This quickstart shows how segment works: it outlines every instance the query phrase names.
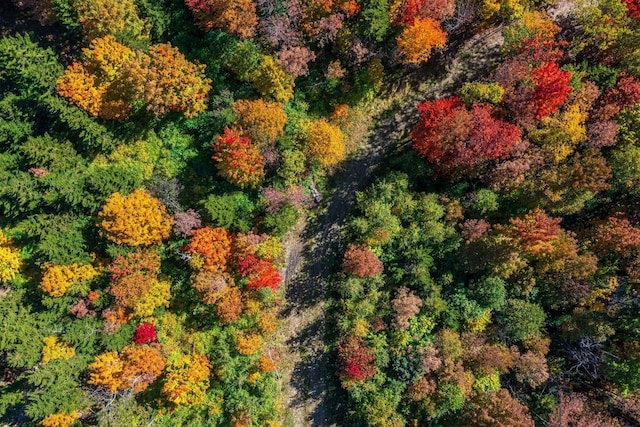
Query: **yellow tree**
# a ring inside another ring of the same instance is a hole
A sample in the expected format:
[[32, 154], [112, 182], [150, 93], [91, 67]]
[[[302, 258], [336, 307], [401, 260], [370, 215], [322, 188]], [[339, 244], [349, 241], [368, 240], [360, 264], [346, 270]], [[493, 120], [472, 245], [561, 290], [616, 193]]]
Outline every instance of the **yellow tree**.
[[286, 102], [293, 98], [294, 77], [290, 75], [284, 70], [275, 57], [271, 56], [264, 56], [256, 72], [250, 77], [253, 85], [262, 95], [271, 97], [279, 102]]
[[434, 48], [441, 48], [445, 46], [447, 39], [447, 35], [441, 28], [439, 22], [429, 18], [416, 18], [413, 23], [405, 27], [400, 35], [397, 39], [397, 45], [400, 52], [403, 56], [403, 62], [409, 64], [419, 64], [428, 60]]
[[51, 414], [42, 419], [39, 424], [44, 427], [67, 427], [75, 422], [79, 415], [78, 411], [73, 411], [69, 413], [63, 412]]
[[165, 239], [169, 237], [172, 223], [171, 217], [167, 214], [165, 206], [158, 200], [146, 192], [138, 189], [127, 196], [123, 196], [118, 193], [114, 193], [107, 199], [98, 216], [98, 223], [107, 239], [117, 244], [126, 244], [132, 246], [159, 244]]
[[73, 5], [78, 15], [79, 20], [82, 25], [84, 33], [91, 39], [102, 37], [109, 35], [115, 36], [118, 40], [126, 43], [138, 40], [147, 40], [149, 37], [149, 29], [147, 23], [139, 17], [134, 0], [73, 0]]
[[233, 111], [238, 117], [236, 123], [243, 129], [243, 133], [259, 146], [263, 146], [274, 141], [284, 133], [284, 127], [287, 120], [287, 116], [281, 104], [258, 99], [259, 100], [239, 100], [235, 102], [232, 107]]
[[108, 119], [123, 120], [131, 110], [133, 97], [132, 88], [125, 81], [125, 72], [128, 65], [134, 57], [134, 52], [120, 43], [111, 35], [92, 40], [89, 48], [83, 49], [85, 59], [83, 63], [75, 63], [68, 67], [58, 81], [56, 86], [59, 94], [69, 100], [69, 102], [83, 109], [93, 116]]
[[301, 123], [302, 130], [305, 135], [306, 143], [306, 150], [308, 155], [317, 159], [324, 166], [329, 166], [335, 164], [344, 159], [345, 155], [345, 136], [341, 129], [337, 126], [328, 122], [325, 118], [313, 121], [307, 120]]
[[[65, 294], [69, 289], [78, 285], [82, 285], [91, 280], [99, 274], [91, 265], [80, 265], [76, 264], [66, 265], [59, 265], [45, 264], [43, 271], [43, 275], [40, 284], [41, 289], [45, 292], [54, 297], [59, 297]], [[87, 294], [89, 290], [87, 286], [86, 289], [76, 289], [80, 293]]]
[[156, 116], [161, 116], [171, 112], [182, 112], [187, 117], [194, 117], [206, 109], [206, 105], [211, 87], [211, 81], [204, 74], [205, 65], [195, 64], [187, 60], [183, 54], [169, 43], [151, 46], [147, 55], [138, 51], [136, 61], [130, 61], [126, 77], [136, 91], [136, 97], [146, 104], [146, 108]]
[[206, 396], [206, 391], [209, 387], [210, 363], [204, 354], [193, 354], [192, 356], [186, 355], [182, 356], [173, 362], [168, 366], [166, 380], [162, 390], [167, 399], [176, 405], [181, 405], [194, 406], [204, 403]]
[[0, 283], [8, 282], [16, 276], [22, 266], [22, 262], [19, 250], [13, 247], [11, 239], [8, 237], [0, 230]]

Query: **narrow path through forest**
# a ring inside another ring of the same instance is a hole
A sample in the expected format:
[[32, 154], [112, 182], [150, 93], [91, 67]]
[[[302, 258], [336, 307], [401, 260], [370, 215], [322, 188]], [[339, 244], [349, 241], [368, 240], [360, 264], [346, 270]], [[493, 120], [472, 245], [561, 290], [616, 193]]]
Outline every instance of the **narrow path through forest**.
[[366, 187], [375, 169], [383, 160], [386, 153], [406, 141], [407, 132], [415, 121], [417, 103], [451, 93], [461, 82], [473, 80], [487, 73], [499, 56], [498, 51], [502, 41], [500, 28], [493, 28], [457, 45], [452, 44], [448, 51], [442, 54], [439, 63], [409, 73], [388, 84], [387, 92], [374, 101], [370, 110], [378, 112], [379, 124], [373, 128], [366, 143], [335, 175], [335, 190], [329, 199], [324, 201], [316, 221], [306, 223], [298, 235], [288, 240], [286, 284], [287, 304], [279, 339], [282, 344], [281, 357], [283, 366], [282, 379], [288, 401], [288, 415], [284, 426], [322, 426], [341, 425], [344, 418], [342, 402], [337, 402], [332, 391], [336, 385], [334, 368], [330, 363], [329, 349], [325, 340], [326, 326], [325, 313], [329, 281], [334, 272], [343, 251], [340, 240], [345, 219], [355, 200], [355, 194]]

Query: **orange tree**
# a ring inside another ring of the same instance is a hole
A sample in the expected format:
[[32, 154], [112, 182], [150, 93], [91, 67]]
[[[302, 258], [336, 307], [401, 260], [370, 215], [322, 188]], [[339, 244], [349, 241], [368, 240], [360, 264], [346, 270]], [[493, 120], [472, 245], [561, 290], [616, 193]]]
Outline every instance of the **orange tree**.
[[225, 128], [223, 134], [217, 137], [212, 146], [214, 153], [212, 157], [217, 163], [216, 165], [220, 175], [230, 182], [242, 188], [253, 188], [259, 186], [264, 177], [264, 159], [257, 147], [253, 144], [249, 138], [241, 135], [239, 131]]
[[440, 27], [440, 23], [430, 18], [416, 18], [411, 24], [405, 27], [400, 35], [397, 39], [397, 45], [400, 52], [404, 57], [403, 62], [410, 64], [419, 64], [428, 60], [434, 48], [440, 48], [444, 47], [447, 40], [447, 35]]

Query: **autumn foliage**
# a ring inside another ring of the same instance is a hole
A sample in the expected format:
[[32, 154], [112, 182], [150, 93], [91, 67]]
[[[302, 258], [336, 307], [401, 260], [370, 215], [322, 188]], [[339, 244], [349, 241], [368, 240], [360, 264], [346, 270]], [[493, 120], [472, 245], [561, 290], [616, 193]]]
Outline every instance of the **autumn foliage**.
[[405, 27], [403, 31], [397, 39], [398, 48], [403, 57], [403, 62], [410, 64], [419, 64], [428, 60], [434, 48], [441, 48], [445, 46], [447, 39], [447, 35], [440, 27], [439, 22], [429, 18], [415, 18], [411, 24]]
[[195, 117], [206, 109], [211, 82], [204, 74], [205, 65], [189, 62], [180, 51], [169, 43], [150, 46], [148, 55], [138, 53], [135, 61], [131, 63], [127, 78], [131, 83], [137, 99], [146, 104], [146, 109], [156, 116], [163, 116], [170, 112], [181, 112], [187, 117]]
[[326, 166], [334, 165], [345, 158], [345, 138], [344, 134], [340, 128], [330, 123], [325, 118], [313, 121], [307, 121], [302, 124], [303, 131], [305, 135], [306, 149], [307, 153], [313, 158], [317, 158], [321, 165]]
[[171, 218], [166, 212], [165, 206], [155, 198], [143, 190], [136, 190], [127, 196], [123, 196], [119, 193], [114, 193], [107, 199], [98, 216], [98, 223], [107, 238], [113, 243], [134, 246], [144, 246], [161, 243], [165, 239], [169, 237], [172, 223]]
[[337, 347], [338, 356], [340, 363], [340, 368], [339, 375], [343, 381], [358, 382], [366, 380], [374, 376], [376, 371], [374, 363], [373, 349], [367, 346], [362, 338], [352, 336], [343, 340]]
[[154, 324], [147, 322], [143, 322], [137, 326], [133, 338], [133, 342], [139, 345], [152, 343], [157, 342], [157, 336], [156, 327]]
[[257, 99], [259, 100], [241, 100], [235, 101], [232, 107], [234, 113], [239, 116], [236, 123], [241, 127], [244, 134], [259, 145], [263, 146], [270, 142], [275, 141], [278, 137], [282, 136], [287, 117], [281, 104]]
[[111, 351], [98, 355], [89, 366], [89, 384], [105, 388], [113, 393], [119, 390], [131, 389], [136, 393], [144, 390], [157, 379], [165, 367], [166, 361], [160, 350], [156, 346], [131, 344], [124, 347], [121, 352]]
[[220, 28], [229, 33], [244, 38], [248, 38], [253, 36], [258, 20], [256, 12], [256, 3], [252, 0], [185, 0], [186, 5], [192, 12], [199, 26], [205, 29]]
[[89, 281], [99, 274], [91, 265], [80, 265], [76, 264], [66, 265], [58, 265], [46, 264], [43, 269], [43, 275], [40, 284], [40, 288], [45, 292], [54, 297], [61, 297], [71, 288], [76, 285]]
[[535, 112], [535, 117], [539, 120], [558, 111], [558, 108], [564, 104], [568, 95], [572, 90], [570, 86], [571, 74], [569, 71], [562, 71], [555, 62], [549, 62], [532, 71], [532, 79], [535, 89], [534, 88], [533, 100]]
[[204, 227], [193, 231], [191, 240], [184, 248], [185, 251], [197, 257], [202, 257], [203, 262], [202, 267], [206, 270], [212, 271], [225, 269], [231, 250], [231, 240], [230, 236], [224, 228], [219, 227], [215, 228], [208, 227]]
[[212, 146], [214, 153], [212, 157], [217, 163], [216, 164], [219, 174], [230, 182], [237, 185], [242, 188], [251, 188], [259, 186], [264, 177], [264, 159], [258, 148], [254, 145], [248, 137], [244, 136], [238, 131], [225, 128], [223, 135], [219, 135], [215, 140]]
[[123, 42], [148, 39], [148, 30], [147, 23], [138, 16], [138, 12], [134, 0], [74, 0], [73, 5], [78, 14], [78, 19], [82, 25], [83, 31], [90, 39], [111, 35], [116, 37], [119, 41]]
[[206, 391], [209, 387], [209, 378], [211, 365], [205, 355], [194, 353], [192, 356], [184, 355], [174, 361], [168, 366], [166, 380], [162, 388], [162, 391], [169, 401], [178, 406], [183, 405], [191, 406], [203, 403], [206, 398]]
[[257, 290], [263, 288], [269, 288], [273, 290], [277, 290], [282, 278], [273, 264], [270, 260], [261, 259], [253, 255], [248, 255], [240, 258], [238, 262], [239, 271], [242, 276], [248, 278], [247, 287], [252, 290]]
[[383, 265], [374, 253], [365, 245], [355, 245], [351, 244], [348, 248], [344, 255], [342, 266], [342, 270], [347, 273], [360, 277], [372, 277], [379, 274], [383, 271]]
[[475, 104], [469, 108], [464, 106], [458, 97], [453, 96], [432, 101], [426, 101], [418, 106], [420, 120], [411, 135], [414, 142], [413, 147], [433, 165], [441, 173], [450, 174], [456, 171], [466, 171], [489, 161], [508, 157], [521, 136], [521, 130], [516, 126], [508, 123], [496, 117], [492, 106], [485, 104]]
[[12, 240], [8, 237], [0, 229], [0, 282], [3, 283], [12, 280], [17, 274], [22, 266], [22, 262], [19, 250], [13, 246]]

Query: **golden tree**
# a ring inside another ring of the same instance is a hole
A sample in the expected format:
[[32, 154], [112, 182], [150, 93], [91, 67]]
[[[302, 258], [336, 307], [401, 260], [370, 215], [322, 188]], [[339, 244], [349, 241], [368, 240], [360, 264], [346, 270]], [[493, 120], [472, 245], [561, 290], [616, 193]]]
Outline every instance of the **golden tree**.
[[402, 33], [397, 39], [397, 43], [399, 51], [404, 57], [403, 62], [409, 64], [419, 64], [428, 60], [434, 48], [441, 48], [445, 46], [447, 39], [447, 35], [441, 28], [439, 22], [429, 18], [416, 18], [413, 23], [404, 28]]
[[259, 100], [239, 100], [235, 102], [232, 107], [234, 113], [239, 116], [236, 122], [243, 130], [243, 133], [249, 137], [258, 145], [263, 146], [283, 135], [287, 117], [281, 104], [257, 99]]
[[45, 264], [43, 271], [43, 276], [40, 283], [40, 288], [51, 296], [56, 297], [60, 297], [65, 294], [68, 290], [76, 285], [80, 285], [91, 280], [99, 274], [91, 265], [80, 265], [76, 264], [66, 265], [59, 265]]
[[84, 33], [91, 39], [111, 35], [124, 42], [139, 40], [147, 40], [149, 37], [149, 29], [147, 23], [139, 17], [134, 0], [73, 0], [73, 6], [78, 14], [79, 20], [82, 25]]
[[345, 155], [345, 138], [344, 134], [340, 128], [328, 122], [325, 118], [313, 121], [307, 120], [301, 124], [306, 140], [306, 150], [309, 156], [317, 158], [321, 165], [328, 166], [335, 164], [344, 159]]
[[166, 380], [162, 390], [167, 399], [176, 405], [182, 405], [193, 406], [201, 404], [206, 400], [206, 391], [209, 386], [210, 365], [207, 357], [203, 354], [194, 354], [191, 356], [185, 355], [174, 361], [168, 366]]
[[49, 336], [42, 339], [44, 345], [42, 351], [42, 363], [46, 364], [53, 360], [60, 359], [67, 359], [72, 358], [75, 354], [75, 348], [59, 341], [55, 336]]
[[22, 266], [22, 262], [19, 250], [13, 247], [11, 239], [5, 236], [1, 229], [0, 232], [0, 283], [8, 282], [16, 276]]
[[130, 61], [126, 76], [136, 92], [136, 97], [146, 104], [146, 108], [158, 117], [171, 112], [182, 112], [187, 117], [194, 117], [206, 109], [206, 105], [211, 87], [211, 81], [204, 74], [205, 65], [195, 64], [187, 60], [183, 54], [169, 43], [151, 46], [147, 55], [138, 51], [136, 61]]
[[131, 86], [125, 82], [126, 70], [135, 55], [133, 51], [120, 43], [111, 34], [104, 37], [92, 40], [89, 48], [83, 49], [85, 59], [83, 64], [75, 63], [68, 67], [58, 81], [56, 86], [59, 94], [68, 99], [70, 103], [76, 105], [95, 117], [120, 120], [125, 119], [132, 107], [132, 100], [133, 94]]
[[39, 424], [44, 427], [67, 427], [75, 422], [79, 415], [78, 411], [73, 411], [68, 413], [67, 412], [63, 412], [51, 414], [42, 419]]
[[118, 244], [126, 244], [132, 246], [159, 244], [165, 239], [169, 237], [172, 223], [171, 217], [167, 214], [165, 206], [155, 198], [143, 190], [136, 190], [127, 196], [123, 196], [116, 192], [107, 199], [98, 216], [98, 223], [107, 238], [112, 242]]

